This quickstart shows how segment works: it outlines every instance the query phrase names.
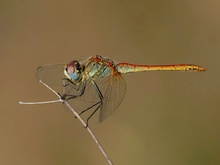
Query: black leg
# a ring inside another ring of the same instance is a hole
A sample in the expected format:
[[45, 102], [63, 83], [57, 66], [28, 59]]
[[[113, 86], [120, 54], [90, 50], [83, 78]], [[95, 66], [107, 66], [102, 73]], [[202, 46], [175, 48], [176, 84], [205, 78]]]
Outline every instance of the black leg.
[[[63, 95], [63, 99], [64, 97], [66, 101], [67, 101], [71, 99], [75, 99], [73, 98], [79, 97], [83, 95], [85, 91], [86, 84], [84, 81], [83, 83], [79, 85], [78, 89], [73, 88], [77, 91], [79, 91], [79, 88], [81, 92], [79, 94], [75, 95], [69, 95], [64, 93]], [[63, 87], [73, 84], [73, 85], [77, 86], [69, 80], [67, 78], [67, 82], [68, 81], [72, 84], [67, 84]]]
[[103, 98], [103, 96], [97, 84], [93, 81], [94, 83], [95, 90], [96, 90], [101, 101]]
[[86, 123], [86, 127], [88, 127], [88, 124], [89, 120], [96, 112], [100, 107], [102, 105], [99, 105], [94, 111], [87, 119]]
[[72, 87], [77, 91], [80, 89], [80, 86], [78, 86], [70, 80], [66, 78], [61, 79], [66, 82], [65, 83], [64, 85], [63, 83], [63, 87], [71, 86]]
[[[67, 101], [71, 99], [72, 99], [82, 96], [84, 94], [86, 86], [86, 81], [83, 82], [79, 85], [74, 84], [73, 82], [68, 79], [65, 78], [62, 80], [66, 81], [66, 84], [63, 85], [64, 89], [65, 87], [70, 85], [72, 87], [77, 91], [82, 91], [79, 94], [75, 95], [69, 95], [65, 93], [63, 94], [62, 99], [66, 100]], [[96, 108], [88, 118], [87, 117], [86, 123], [86, 127], [88, 127], [88, 123], [90, 118], [95, 114], [100, 107], [102, 103], [103, 97], [103, 96], [98, 86], [95, 81], [91, 80], [98, 95], [100, 99], [100, 101], [99, 101], [93, 105], [91, 106], [79, 113], [79, 115], [81, 115], [87, 111], [95, 107], [96, 106], [97, 106]]]
[[[98, 95], [100, 99], [101, 100], [92, 106], [81, 112], [80, 115], [93, 107], [97, 105], [98, 105], [98, 106], [88, 118], [87, 117], [86, 127], [88, 127], [88, 123], [90, 118], [95, 114], [100, 107], [102, 103], [103, 97], [103, 96], [98, 86], [95, 81], [93, 81], [94, 87], [97, 92]], [[100, 105], [97, 104], [101, 103], [100, 104]]]
[[100, 103], [102, 102], [100, 101], [98, 102], [86, 109], [82, 111], [79, 115], [81, 115], [85, 112], [89, 110]]

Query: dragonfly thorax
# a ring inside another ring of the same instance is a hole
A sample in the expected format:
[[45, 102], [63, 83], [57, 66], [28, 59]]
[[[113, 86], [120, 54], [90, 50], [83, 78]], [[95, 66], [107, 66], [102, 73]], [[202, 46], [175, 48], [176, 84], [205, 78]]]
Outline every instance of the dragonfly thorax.
[[109, 64], [109, 62], [106, 60], [101, 59], [97, 60], [98, 59], [93, 59], [89, 61], [85, 66], [85, 71], [90, 78], [95, 79], [100, 78], [104, 78], [112, 74], [112, 69], [113, 65], [112, 67], [113, 64], [112, 64], [114, 62], [111, 63], [112, 65], [110, 67]]

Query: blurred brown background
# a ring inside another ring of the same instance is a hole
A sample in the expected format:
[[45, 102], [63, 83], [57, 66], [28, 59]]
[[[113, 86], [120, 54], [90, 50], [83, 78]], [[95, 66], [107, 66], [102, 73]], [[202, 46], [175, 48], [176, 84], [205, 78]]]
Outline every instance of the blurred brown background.
[[35, 71], [38, 66], [48, 64], [68, 62], [77, 57], [98, 54], [109, 57], [119, 62], [127, 62], [141, 64], [160, 64], [193, 63], [203, 66], [208, 69], [206, 73], [166, 72], [152, 72], [132, 74], [123, 76], [127, 83], [127, 93], [125, 99], [115, 113], [108, 118], [102, 123], [98, 123], [98, 114], [90, 121], [90, 125], [98, 138], [115, 164], [131, 165], [135, 164], [162, 165], [220, 165], [220, 81], [219, 77], [220, 43], [220, 0], [188, 0], [178, 1], [174, 0], [158, 1], [149, 0], [143, 1], [125, 0], [101, 1], [97, 0], [93, 1], [45, 1], [41, 0], [31, 1], [26, 0], [14, 1], [0, 0], [0, 71], [1, 75], [0, 88], [1, 95], [0, 124], [0, 165], [52, 165], [87, 164], [94, 165], [107, 163], [92, 139], [72, 113], [64, 109], [62, 104], [38, 105], [19, 105], [17, 101], [40, 101], [57, 99], [52, 93], [35, 80]]

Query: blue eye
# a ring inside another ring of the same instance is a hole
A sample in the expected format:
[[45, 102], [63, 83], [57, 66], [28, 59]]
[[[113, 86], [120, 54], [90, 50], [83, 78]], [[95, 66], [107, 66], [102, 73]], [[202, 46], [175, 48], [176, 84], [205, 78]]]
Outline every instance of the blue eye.
[[73, 73], [71, 73], [70, 77], [74, 80], [78, 80], [79, 77], [77, 73], [76, 72], [75, 70]]
[[68, 64], [67, 65], [65, 71], [65, 75], [71, 80], [75, 81], [79, 81], [81, 77], [81, 68], [80, 64], [76, 61], [72, 61]]
[[79, 76], [78, 75], [77, 70], [76, 70], [74, 65], [69, 65], [66, 69], [68, 76], [69, 74], [70, 79], [74, 80], [78, 80]]

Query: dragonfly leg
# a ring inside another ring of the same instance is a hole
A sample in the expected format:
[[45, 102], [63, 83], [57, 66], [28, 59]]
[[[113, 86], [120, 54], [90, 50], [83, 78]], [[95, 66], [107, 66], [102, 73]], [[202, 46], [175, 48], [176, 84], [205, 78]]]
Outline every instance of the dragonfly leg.
[[95, 90], [96, 90], [98, 95], [100, 99], [101, 100], [88, 108], [82, 111], [79, 115], [81, 115], [85, 112], [89, 110], [97, 105], [98, 105], [96, 108], [88, 118], [87, 117], [86, 123], [86, 127], [88, 127], [88, 123], [90, 118], [95, 114], [100, 107], [102, 103], [103, 99], [103, 96], [97, 84], [93, 81], [91, 82], [93, 83]]
[[101, 102], [103, 100], [103, 96], [97, 84], [93, 81], [92, 81], [94, 85], [94, 87], [97, 92]]
[[[73, 87], [77, 92], [80, 88], [80, 85], [77, 89], [76, 87], [77, 85], [68, 79], [66, 78], [61, 79], [66, 82], [63, 84], [63, 88], [64, 87], [70, 86]], [[72, 85], [73, 85], [74, 86], [72, 86]]]
[[99, 105], [87, 119], [86, 122], [86, 129], [88, 127], [88, 123], [90, 118], [95, 114], [100, 107], [102, 105]]
[[96, 90], [98, 95], [100, 99], [101, 100], [92, 106], [81, 112], [80, 115], [93, 107], [97, 105], [98, 105], [98, 106], [87, 119], [86, 122], [86, 127], [88, 127], [88, 123], [90, 118], [95, 114], [100, 107], [102, 103], [103, 99], [103, 96], [98, 86], [95, 81], [92, 81], [93, 84], [95, 89]]
[[[64, 88], [69, 85], [70, 85], [71, 87], [72, 85], [75, 90], [80, 92], [79, 94], [75, 95], [71, 95], [64, 93], [63, 98], [64, 99], [67, 101], [71, 99], [72, 99], [82, 96], [84, 94], [86, 86], [86, 81], [84, 81], [77, 87], [79, 88], [75, 88], [78, 86], [72, 82], [68, 79], [62, 79], [66, 82], [63, 86]], [[96, 107], [95, 109], [89, 117], [87, 118], [86, 123], [86, 127], [88, 127], [88, 123], [90, 118], [95, 114], [100, 107], [102, 103], [103, 99], [103, 96], [98, 86], [95, 81], [92, 80], [92, 83], [99, 97], [100, 101], [99, 101], [86, 109], [79, 113], [79, 115], [81, 115], [87, 111], [95, 107]]]
[[[89, 110], [95, 106], [101, 103], [101, 101], [98, 102], [88, 108], [84, 110], [80, 113], [78, 114], [81, 115], [85, 112]], [[99, 106], [100, 108], [100, 105]]]
[[[76, 91], [80, 91], [80, 93], [76, 95], [71, 95], [64, 93], [63, 96], [66, 101], [70, 100], [71, 99], [75, 99], [73, 98], [79, 97], [83, 95], [85, 91], [86, 83], [84, 82], [82, 83], [81, 83], [79, 87], [78, 86], [78, 90], [77, 88]], [[74, 83], [67, 79], [71, 84], [64, 84], [67, 86], [73, 84], [75, 87], [76, 85]]]

